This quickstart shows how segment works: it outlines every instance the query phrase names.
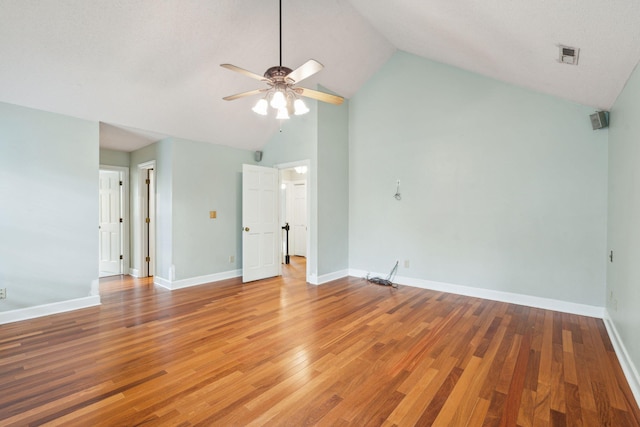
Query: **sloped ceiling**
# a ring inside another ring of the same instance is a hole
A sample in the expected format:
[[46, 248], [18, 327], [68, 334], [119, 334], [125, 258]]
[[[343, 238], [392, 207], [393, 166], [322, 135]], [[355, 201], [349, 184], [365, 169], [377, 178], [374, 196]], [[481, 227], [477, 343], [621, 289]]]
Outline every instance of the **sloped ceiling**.
[[[259, 87], [261, 83], [221, 68], [220, 63], [231, 63], [259, 74], [278, 63], [278, 0], [0, 0], [0, 101], [102, 122], [102, 146], [131, 151], [155, 136], [173, 136], [254, 150], [261, 148], [279, 127], [273, 117], [260, 117], [249, 111], [256, 98], [226, 102], [221, 97]], [[325, 65], [325, 69], [304, 83], [307, 88], [320, 84], [348, 98], [398, 49], [508, 82], [602, 109], [609, 109], [640, 57], [640, 3], [636, 0], [613, 0], [607, 3], [593, 0], [486, 1], [352, 0], [283, 0], [283, 64], [293, 69], [312, 57]], [[578, 67], [558, 63], [558, 43], [581, 48]], [[144, 139], [126, 144], [119, 131], [134, 130]]]
[[[537, 0], [533, 1], [487, 0], [479, 1], [469, 0], [451, 1], [395, 0], [391, 2], [380, 0], [350, 0], [356, 9], [398, 49], [507, 82], [601, 109], [610, 109], [640, 58], [640, 2], [636, 0]], [[578, 66], [568, 65], [559, 62], [559, 45], [580, 48]]]

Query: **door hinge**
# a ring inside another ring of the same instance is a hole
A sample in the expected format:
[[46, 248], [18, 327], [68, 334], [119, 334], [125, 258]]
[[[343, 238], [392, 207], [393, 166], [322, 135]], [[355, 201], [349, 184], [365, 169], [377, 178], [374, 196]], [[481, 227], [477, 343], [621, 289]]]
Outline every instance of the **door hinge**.
[[150, 262], [151, 260], [151, 259], [148, 255], [145, 259], [146, 262]]
[[146, 179], [145, 182], [145, 184], [149, 185], [150, 183], [150, 179]]
[[610, 257], [610, 262], [613, 262], [613, 250], [611, 250], [610, 252], [609, 259]]
[[123, 218], [120, 218], [119, 221], [121, 223], [123, 223]]
[[119, 185], [122, 186], [123, 185], [123, 181], [121, 181], [123, 180], [119, 181]]
[[148, 223], [150, 223], [150, 218], [146, 217], [148, 218], [145, 218], [145, 222]]
[[121, 260], [123, 260], [123, 255], [120, 255], [119, 258]]

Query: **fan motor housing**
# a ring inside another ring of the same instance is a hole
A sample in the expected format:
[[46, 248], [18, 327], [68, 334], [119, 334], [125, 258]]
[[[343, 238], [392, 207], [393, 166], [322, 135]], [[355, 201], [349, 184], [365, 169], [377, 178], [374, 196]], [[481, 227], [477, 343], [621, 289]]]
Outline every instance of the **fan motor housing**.
[[268, 78], [269, 79], [279, 80], [283, 80], [285, 76], [286, 76], [292, 72], [292, 69], [285, 67], [279, 66], [275, 66], [270, 68], [264, 73], [264, 77]]

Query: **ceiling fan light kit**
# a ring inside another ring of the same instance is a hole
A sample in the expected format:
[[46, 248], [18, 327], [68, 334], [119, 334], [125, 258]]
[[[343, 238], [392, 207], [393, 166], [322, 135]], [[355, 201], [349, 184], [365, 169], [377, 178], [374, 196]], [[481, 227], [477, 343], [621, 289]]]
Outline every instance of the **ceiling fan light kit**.
[[287, 101], [283, 91], [276, 89], [272, 96], [270, 104], [273, 109], [279, 110], [285, 108], [287, 105]]
[[254, 112], [260, 115], [267, 115], [268, 111], [268, 103], [266, 99], [262, 97], [256, 104], [252, 109]]
[[279, 0], [279, 9], [280, 65], [269, 68], [262, 76], [231, 64], [221, 64], [221, 67], [240, 73], [252, 78], [266, 83], [269, 88], [258, 89], [224, 97], [223, 99], [229, 101], [248, 96], [264, 93], [264, 97], [257, 101], [252, 110], [259, 115], [268, 115], [268, 109], [269, 105], [277, 111], [276, 119], [289, 119], [291, 114], [302, 115], [310, 111], [303, 101], [300, 96], [318, 100], [336, 105], [342, 104], [344, 100], [342, 97], [319, 91], [295, 86], [301, 81], [315, 74], [325, 67], [317, 61], [310, 59], [295, 70], [282, 66], [282, 0]]
[[294, 114], [297, 115], [301, 115], [305, 114], [309, 112], [309, 108], [304, 104], [303, 100], [302, 100], [298, 98], [294, 102]]

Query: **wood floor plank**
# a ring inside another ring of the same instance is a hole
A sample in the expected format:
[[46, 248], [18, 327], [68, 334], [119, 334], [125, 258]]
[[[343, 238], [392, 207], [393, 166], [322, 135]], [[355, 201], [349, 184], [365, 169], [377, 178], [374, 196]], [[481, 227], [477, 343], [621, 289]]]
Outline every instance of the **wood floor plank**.
[[480, 398], [477, 400], [472, 413], [465, 427], [478, 427], [482, 426], [485, 420], [488, 411], [490, 406], [490, 401]]
[[152, 280], [118, 276], [101, 280], [101, 306], [0, 326], [0, 425], [120, 426], [347, 425], [547, 426], [564, 425], [601, 426], [640, 426], [640, 413], [601, 320], [534, 308], [403, 286], [396, 289], [371, 284], [359, 278], [343, 278], [321, 286], [305, 284], [304, 258], [293, 257], [290, 271], [285, 265], [283, 277], [243, 284], [239, 278], [172, 291], [154, 287]]

